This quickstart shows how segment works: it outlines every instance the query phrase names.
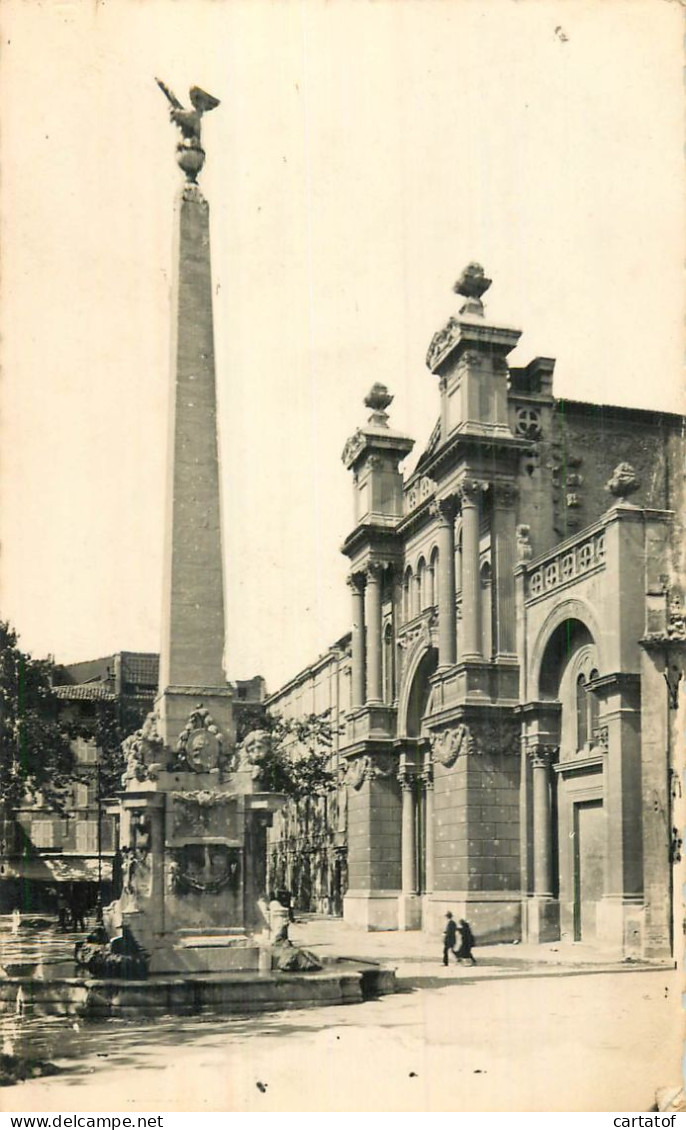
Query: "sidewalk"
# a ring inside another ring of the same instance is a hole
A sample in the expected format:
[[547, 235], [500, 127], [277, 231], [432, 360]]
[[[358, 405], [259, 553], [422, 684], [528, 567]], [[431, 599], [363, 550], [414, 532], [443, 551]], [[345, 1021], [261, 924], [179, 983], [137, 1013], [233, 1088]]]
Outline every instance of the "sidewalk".
[[396, 967], [398, 979], [425, 983], [427, 976], [440, 979], [468, 974], [470, 979], [490, 979], [508, 976], [560, 976], [574, 973], [636, 971], [674, 968], [673, 963], [651, 963], [623, 958], [620, 952], [581, 943], [552, 942], [540, 945], [508, 943], [475, 947], [476, 966], [459, 965], [453, 960], [447, 968], [442, 965], [442, 944], [440, 938], [434, 938], [419, 931], [390, 931], [368, 932], [351, 927], [341, 919], [312, 915], [300, 915], [290, 927], [289, 936], [295, 944], [309, 949], [329, 961], [344, 957], [388, 963]]

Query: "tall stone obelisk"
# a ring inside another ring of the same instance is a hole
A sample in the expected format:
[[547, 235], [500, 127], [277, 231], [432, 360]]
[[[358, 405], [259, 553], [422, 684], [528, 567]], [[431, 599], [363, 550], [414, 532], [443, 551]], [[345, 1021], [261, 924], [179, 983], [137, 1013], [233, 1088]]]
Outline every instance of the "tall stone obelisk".
[[206, 159], [201, 143], [201, 117], [219, 102], [195, 86], [189, 91], [193, 109], [185, 109], [164, 84], [156, 80], [172, 105], [171, 118], [182, 134], [177, 146], [177, 160], [186, 177], [175, 206], [167, 502], [161, 649], [157, 708], [160, 719], [160, 732], [167, 746], [174, 747], [192, 709], [199, 703], [209, 709], [229, 745], [234, 743], [231, 693], [223, 668], [225, 636], [219, 466], [210, 248], [209, 206], [195, 180]]

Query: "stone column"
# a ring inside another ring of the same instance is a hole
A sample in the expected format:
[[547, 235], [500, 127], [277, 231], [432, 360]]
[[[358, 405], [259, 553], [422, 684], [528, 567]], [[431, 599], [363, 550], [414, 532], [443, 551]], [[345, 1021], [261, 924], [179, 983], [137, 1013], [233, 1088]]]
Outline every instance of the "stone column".
[[362, 576], [358, 574], [349, 575], [347, 582], [352, 592], [352, 708], [364, 706], [365, 696], [365, 649], [364, 581]]
[[383, 568], [380, 564], [373, 563], [367, 568], [366, 605], [367, 635], [367, 684], [366, 703], [380, 703], [382, 699], [382, 634], [381, 591]]
[[438, 592], [439, 664], [441, 668], [453, 665], [456, 661], [455, 569], [454, 517], [456, 512], [453, 499], [444, 499], [433, 503], [432, 510], [439, 522]]
[[425, 767], [422, 775], [422, 779], [425, 792], [425, 834], [426, 838], [425, 849], [425, 884], [427, 893], [431, 893], [434, 888], [434, 803], [433, 776], [433, 768], [430, 764]]
[[416, 893], [415, 861], [416, 857], [414, 805], [414, 784], [412, 776], [406, 771], [401, 770], [399, 777], [402, 793], [402, 871], [401, 888], [404, 895], [411, 895]]
[[534, 844], [534, 896], [552, 898], [552, 834], [550, 784], [550, 767], [553, 749], [547, 746], [537, 746], [531, 751], [533, 776], [533, 822]]
[[481, 484], [473, 480], [467, 480], [460, 485], [460, 493], [462, 509], [462, 637], [461, 659], [477, 660], [482, 659], [479, 561], [480, 551], [480, 508]]
[[497, 657], [514, 657], [516, 653], [515, 633], [516, 621], [514, 572], [516, 544], [516, 517], [515, 513], [516, 489], [513, 483], [494, 483], [493, 490], [493, 538], [492, 557], [494, 577], [493, 595], [494, 599], [494, 625], [495, 629], [494, 650]]
[[401, 836], [401, 895], [399, 901], [399, 928], [405, 930], [419, 928], [421, 912], [416, 893], [416, 855], [414, 777], [411, 771], [402, 766], [397, 777], [401, 785], [402, 799]]

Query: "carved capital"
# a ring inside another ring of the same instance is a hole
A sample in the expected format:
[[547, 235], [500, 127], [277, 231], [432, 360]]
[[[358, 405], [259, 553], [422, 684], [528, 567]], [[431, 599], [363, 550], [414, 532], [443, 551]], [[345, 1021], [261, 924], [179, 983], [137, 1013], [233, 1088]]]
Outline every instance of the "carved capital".
[[382, 579], [385, 568], [385, 563], [381, 562], [370, 562], [365, 570], [368, 585], [373, 585], [380, 584]]
[[475, 507], [479, 505], [481, 495], [483, 487], [482, 483], [475, 479], [464, 479], [459, 485], [458, 492], [462, 507]]
[[518, 494], [518, 489], [514, 483], [501, 481], [497, 481], [492, 484], [493, 499], [494, 505], [499, 508], [508, 509], [512, 508], [516, 501]]
[[558, 747], [554, 745], [536, 744], [529, 747], [528, 752], [534, 770], [538, 768], [548, 769], [556, 759], [558, 752]]
[[402, 790], [405, 792], [411, 792], [414, 787], [415, 775], [405, 766], [401, 766], [398, 771], [397, 778]]
[[434, 785], [434, 780], [433, 765], [429, 763], [425, 765], [420, 775], [420, 779], [425, 790], [432, 790]]
[[353, 594], [358, 595], [362, 594], [365, 584], [365, 573], [350, 573], [346, 579], [346, 583]]
[[454, 522], [456, 511], [456, 500], [455, 496], [448, 496], [441, 499], [434, 499], [429, 506], [429, 511], [432, 517], [436, 519], [441, 525], [449, 526]]

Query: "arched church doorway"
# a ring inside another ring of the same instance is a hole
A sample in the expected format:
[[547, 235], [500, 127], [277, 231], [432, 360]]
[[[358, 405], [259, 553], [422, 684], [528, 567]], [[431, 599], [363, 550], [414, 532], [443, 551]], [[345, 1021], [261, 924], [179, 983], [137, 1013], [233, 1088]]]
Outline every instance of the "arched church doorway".
[[427, 712], [432, 689], [430, 679], [436, 670], [438, 662], [438, 651], [430, 646], [424, 653], [417, 666], [411, 681], [408, 697], [405, 724], [405, 733], [408, 737], [419, 738], [422, 734], [422, 722]]
[[[604, 895], [607, 858], [606, 814], [603, 784], [603, 766], [598, 743], [598, 701], [593, 683], [599, 676], [599, 662], [596, 644], [588, 627], [580, 619], [570, 618], [558, 625], [548, 639], [541, 659], [538, 698], [541, 705], [547, 701], [559, 704], [558, 727], [555, 758], [543, 769], [540, 760], [534, 760], [533, 774], [548, 772], [547, 827], [544, 834], [540, 827], [533, 833], [538, 845], [545, 844], [550, 856], [548, 882], [540, 880], [544, 867], [539, 868], [539, 885], [550, 888], [539, 892], [559, 901], [561, 935], [575, 941], [593, 941], [597, 935], [599, 905]], [[541, 781], [539, 776], [538, 789], [539, 809], [545, 809]], [[537, 814], [534, 806], [534, 825]]]

